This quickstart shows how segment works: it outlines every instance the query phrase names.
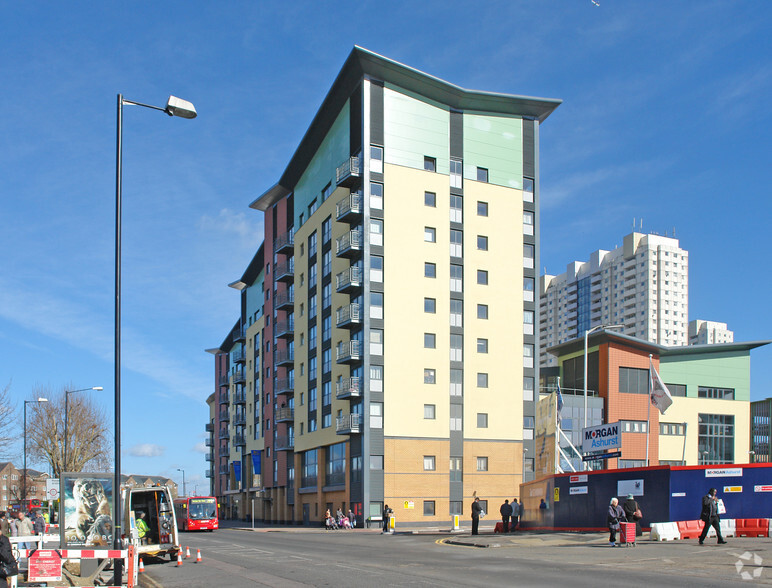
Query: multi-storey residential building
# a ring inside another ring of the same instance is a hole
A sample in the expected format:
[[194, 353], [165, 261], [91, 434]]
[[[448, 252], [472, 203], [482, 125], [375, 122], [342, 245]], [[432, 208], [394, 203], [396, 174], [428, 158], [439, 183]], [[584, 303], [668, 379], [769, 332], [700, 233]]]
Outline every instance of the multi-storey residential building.
[[604, 325], [620, 325], [620, 332], [663, 345], [687, 345], [688, 290], [688, 252], [680, 248], [678, 239], [648, 234], [634, 233], [624, 236], [623, 245], [611, 251], [598, 250], [585, 262], [574, 262], [568, 265], [566, 272], [558, 276], [542, 275], [540, 286], [540, 319], [539, 328], [542, 350], [540, 357], [540, 366], [555, 366], [555, 358], [543, 351], [547, 348], [584, 335], [587, 330]]
[[750, 408], [751, 414], [751, 461], [760, 463], [763, 462], [772, 462], [772, 398], [768, 398], [760, 401], [751, 402]]
[[696, 319], [688, 322], [688, 327], [689, 345], [695, 345], [725, 343], [729, 343], [734, 341], [734, 333], [728, 329], [727, 323], [715, 322]]
[[[511, 496], [533, 467], [533, 447], [534, 391], [538, 379], [535, 286], [539, 255], [539, 126], [561, 101], [466, 90], [357, 47], [351, 53], [279, 181], [250, 205], [265, 214], [265, 239], [253, 271], [234, 284], [242, 291], [241, 316], [234, 330], [247, 329], [240, 341], [231, 336], [215, 351], [217, 391], [209, 397], [213, 493], [246, 503], [230, 514], [246, 517], [254, 501], [258, 519], [301, 523], [318, 522], [327, 508], [353, 509], [360, 525], [389, 504], [403, 521], [445, 522], [475, 494], [496, 504]], [[223, 394], [234, 393], [241, 349], [246, 353], [247, 446], [235, 453], [234, 401]]]

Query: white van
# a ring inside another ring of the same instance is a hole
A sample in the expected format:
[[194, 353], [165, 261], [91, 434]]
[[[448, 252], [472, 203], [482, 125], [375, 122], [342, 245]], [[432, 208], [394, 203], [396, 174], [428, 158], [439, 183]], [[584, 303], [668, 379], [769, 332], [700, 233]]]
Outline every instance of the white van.
[[[171, 491], [167, 486], [124, 488], [122, 494], [125, 515], [124, 520], [124, 529], [130, 530], [130, 542], [136, 547], [136, 551], [140, 556], [144, 554], [155, 556], [169, 555], [170, 560], [175, 560], [180, 549]], [[144, 520], [149, 528], [147, 535], [141, 540], [138, 536], [136, 521], [141, 512], [145, 514]]]

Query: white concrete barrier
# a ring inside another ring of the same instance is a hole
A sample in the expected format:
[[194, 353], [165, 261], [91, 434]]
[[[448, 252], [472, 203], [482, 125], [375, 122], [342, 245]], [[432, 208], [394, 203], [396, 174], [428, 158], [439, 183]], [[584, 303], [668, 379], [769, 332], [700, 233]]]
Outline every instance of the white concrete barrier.
[[[730, 537], [736, 537], [736, 523], [735, 519], [721, 519], [720, 522], [720, 527], [723, 538]], [[715, 531], [712, 535], [715, 536]]]
[[650, 539], [658, 541], [667, 541], [680, 539], [680, 534], [677, 523], [672, 522], [651, 523]]

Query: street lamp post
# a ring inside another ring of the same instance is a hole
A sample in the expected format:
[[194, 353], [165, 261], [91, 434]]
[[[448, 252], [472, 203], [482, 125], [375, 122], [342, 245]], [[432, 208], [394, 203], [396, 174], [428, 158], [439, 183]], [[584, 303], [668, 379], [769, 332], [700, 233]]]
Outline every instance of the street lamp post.
[[69, 414], [68, 409], [68, 402], [69, 394], [91, 390], [102, 391], [104, 387], [98, 386], [89, 388], [74, 390], [65, 390], [65, 421], [64, 446], [63, 461], [61, 469], [59, 473], [61, 473], [67, 470], [68, 444], [68, 418]]
[[48, 402], [47, 398], [40, 397], [36, 400], [24, 400], [24, 456], [23, 454], [24, 461], [22, 487], [22, 509], [24, 509], [24, 503], [26, 502], [27, 494], [27, 426], [26, 428], [27, 421], [26, 417], [27, 409], [27, 404]]
[[185, 470], [180, 468], [177, 468], [177, 471], [181, 471], [182, 472], [183, 480], [183, 496], [185, 496], [187, 497], [186, 487], [185, 476]]
[[[164, 112], [169, 115], [189, 119], [195, 118], [197, 115], [194, 104], [171, 95], [165, 108], [150, 105], [124, 99], [122, 94], [117, 94], [116, 169], [115, 247], [115, 329], [114, 346], [115, 354], [114, 377], [114, 456], [113, 511], [114, 549], [121, 549], [120, 483], [121, 465], [121, 352], [121, 200], [122, 176], [122, 122], [124, 105], [134, 105]], [[116, 581], [120, 582], [122, 577], [122, 559], [116, 558], [114, 562], [115, 576]]]

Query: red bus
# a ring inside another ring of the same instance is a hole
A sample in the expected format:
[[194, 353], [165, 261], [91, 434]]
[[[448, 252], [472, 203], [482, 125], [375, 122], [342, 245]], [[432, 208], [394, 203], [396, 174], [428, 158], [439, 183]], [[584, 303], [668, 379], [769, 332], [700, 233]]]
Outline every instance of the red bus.
[[213, 497], [195, 496], [196, 497], [179, 498], [174, 500], [174, 506], [177, 526], [180, 531], [207, 530], [212, 531], [219, 527], [217, 498]]

